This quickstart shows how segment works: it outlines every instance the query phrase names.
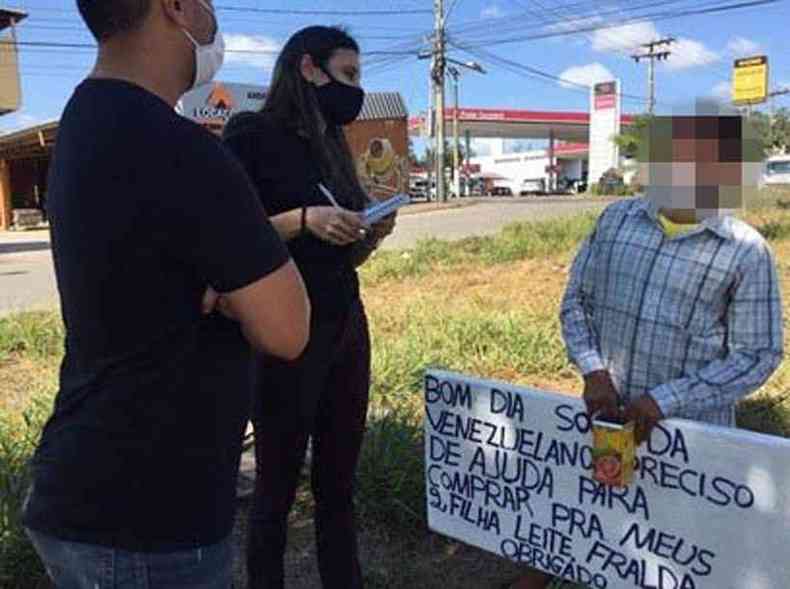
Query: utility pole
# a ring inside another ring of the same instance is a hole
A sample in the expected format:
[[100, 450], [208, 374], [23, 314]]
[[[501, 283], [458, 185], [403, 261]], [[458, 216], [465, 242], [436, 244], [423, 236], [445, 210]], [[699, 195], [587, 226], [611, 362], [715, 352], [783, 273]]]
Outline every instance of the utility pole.
[[[446, 68], [448, 73], [453, 80], [454, 94], [453, 129], [453, 171], [454, 189], [456, 197], [461, 197], [461, 187], [460, 178], [461, 174], [460, 149], [460, 123], [459, 119], [460, 115], [460, 102], [459, 98], [460, 88], [459, 80], [461, 75], [461, 71], [459, 67], [482, 74], [487, 74], [486, 70], [478, 63], [473, 61], [465, 62], [461, 62], [450, 58], [446, 58], [447, 62], [454, 64]], [[467, 155], [469, 151], [469, 147], [467, 144]], [[467, 143], [469, 138], [467, 134]]]
[[437, 200], [446, 201], [447, 195], [444, 170], [445, 156], [445, 70], [446, 66], [445, 55], [445, 27], [444, 0], [434, 0], [435, 22], [434, 49], [432, 77], [434, 86], [436, 113], [435, 156], [437, 168], [436, 175]]
[[454, 94], [453, 129], [453, 173], [454, 191], [457, 198], [461, 196], [460, 189], [460, 168], [459, 121], [459, 81], [460, 71], [455, 67], [451, 66], [447, 70], [453, 80]]
[[[454, 121], [455, 153], [453, 162], [456, 179], [459, 173], [459, 131], [458, 126], [459, 92], [458, 83], [459, 71], [453, 67], [448, 68], [448, 62], [483, 74], [487, 73], [482, 66], [475, 62], [460, 62], [446, 56], [444, 0], [434, 0], [435, 22], [434, 42], [432, 51], [418, 54], [419, 59], [431, 59], [431, 99], [434, 106], [433, 129], [436, 188], [437, 200], [447, 201], [447, 190], [445, 173], [445, 140], [446, 136], [445, 105], [445, 77], [448, 72], [452, 75], [455, 83], [455, 112]], [[456, 192], [460, 196], [458, 188]]]
[[432, 158], [429, 162], [426, 158], [426, 168], [428, 185], [427, 188], [427, 201], [433, 200], [433, 188], [435, 180], [436, 162], [435, 142], [436, 130], [436, 117], [435, 100], [436, 96], [433, 78], [434, 62], [434, 57], [432, 52], [426, 56], [420, 58], [431, 58], [429, 73], [429, 93], [428, 132], [429, 144], [433, 145], [434, 149], [428, 151], [432, 153]]
[[656, 51], [656, 49], [666, 45], [668, 46], [676, 41], [674, 38], [670, 37], [643, 44], [641, 46], [648, 49], [647, 53], [635, 54], [630, 56], [638, 63], [643, 59], [649, 59], [648, 68], [648, 112], [650, 115], [654, 114], [655, 106], [655, 61], [667, 60], [671, 53], [669, 50]]

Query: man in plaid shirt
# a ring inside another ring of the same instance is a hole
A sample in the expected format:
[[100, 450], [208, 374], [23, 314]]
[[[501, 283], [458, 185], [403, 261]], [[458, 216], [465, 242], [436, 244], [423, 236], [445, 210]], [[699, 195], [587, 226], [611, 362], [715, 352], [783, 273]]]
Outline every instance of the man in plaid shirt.
[[735, 402], [759, 388], [780, 364], [783, 352], [782, 306], [775, 264], [770, 247], [757, 231], [731, 214], [742, 206], [744, 189], [758, 182], [760, 149], [740, 115], [697, 116], [654, 117], [648, 125], [641, 155], [648, 184], [645, 197], [617, 202], [606, 209], [575, 259], [561, 309], [563, 335], [570, 358], [585, 376], [584, 397], [590, 412], [615, 410], [619, 401], [625, 404], [625, 416], [636, 420], [638, 442], [646, 439], [655, 423], [666, 417], [678, 417], [727, 426], [735, 426]]
[[[759, 388], [777, 368], [783, 356], [783, 322], [779, 286], [773, 253], [758, 231], [731, 215], [742, 206], [744, 191], [755, 188], [760, 174], [760, 144], [740, 116], [714, 114], [650, 119], [640, 146], [641, 171], [647, 187], [645, 196], [611, 204], [601, 215], [592, 234], [585, 240], [575, 259], [561, 307], [562, 330], [569, 357], [584, 375], [584, 397], [589, 413], [624, 413], [626, 419], [635, 421], [637, 442], [646, 440], [655, 424], [667, 417], [678, 417], [727, 426], [735, 426], [735, 402]], [[550, 586], [552, 576], [532, 569], [510, 589], [538, 589]]]

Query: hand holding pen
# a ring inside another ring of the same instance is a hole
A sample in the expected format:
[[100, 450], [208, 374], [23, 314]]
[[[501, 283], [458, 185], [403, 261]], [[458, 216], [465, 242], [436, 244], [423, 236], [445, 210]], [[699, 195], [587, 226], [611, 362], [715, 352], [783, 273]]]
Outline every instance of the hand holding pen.
[[319, 206], [307, 208], [305, 221], [308, 230], [320, 239], [339, 246], [347, 245], [358, 241], [366, 237], [367, 230], [363, 223], [361, 214], [342, 207], [331, 193], [323, 184], [319, 183], [318, 188], [332, 206]]

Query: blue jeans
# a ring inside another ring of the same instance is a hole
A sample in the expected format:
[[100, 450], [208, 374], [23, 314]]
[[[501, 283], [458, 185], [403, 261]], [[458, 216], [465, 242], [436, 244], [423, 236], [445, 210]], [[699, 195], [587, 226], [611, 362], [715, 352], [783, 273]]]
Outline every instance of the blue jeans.
[[57, 589], [232, 589], [233, 546], [230, 537], [217, 544], [194, 549], [162, 554], [128, 552], [107, 547], [64, 541], [28, 528], [27, 533]]

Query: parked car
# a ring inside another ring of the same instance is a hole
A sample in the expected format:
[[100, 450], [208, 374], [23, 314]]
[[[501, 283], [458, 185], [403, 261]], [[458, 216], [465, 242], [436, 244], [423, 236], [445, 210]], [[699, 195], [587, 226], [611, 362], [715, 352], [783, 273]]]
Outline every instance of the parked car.
[[484, 185], [480, 182], [471, 183], [468, 189], [468, 195], [472, 197], [476, 197], [483, 196], [485, 189]]
[[587, 185], [586, 180], [579, 178], [574, 178], [562, 177], [557, 181], [558, 191], [565, 194], [577, 194], [585, 192], [587, 189]]
[[509, 186], [502, 184], [495, 184], [492, 190], [492, 196], [512, 196], [513, 192]]
[[416, 200], [423, 200], [428, 198], [428, 181], [422, 179], [410, 180], [409, 193], [411, 199]]
[[765, 164], [765, 172], [763, 178], [763, 183], [768, 186], [773, 185], [790, 185], [790, 155], [782, 155], [780, 156], [774, 156], [768, 159]]
[[526, 179], [522, 181], [519, 193], [520, 196], [526, 196], [534, 193], [535, 195], [545, 193], [545, 179], [541, 178], [536, 179]]

